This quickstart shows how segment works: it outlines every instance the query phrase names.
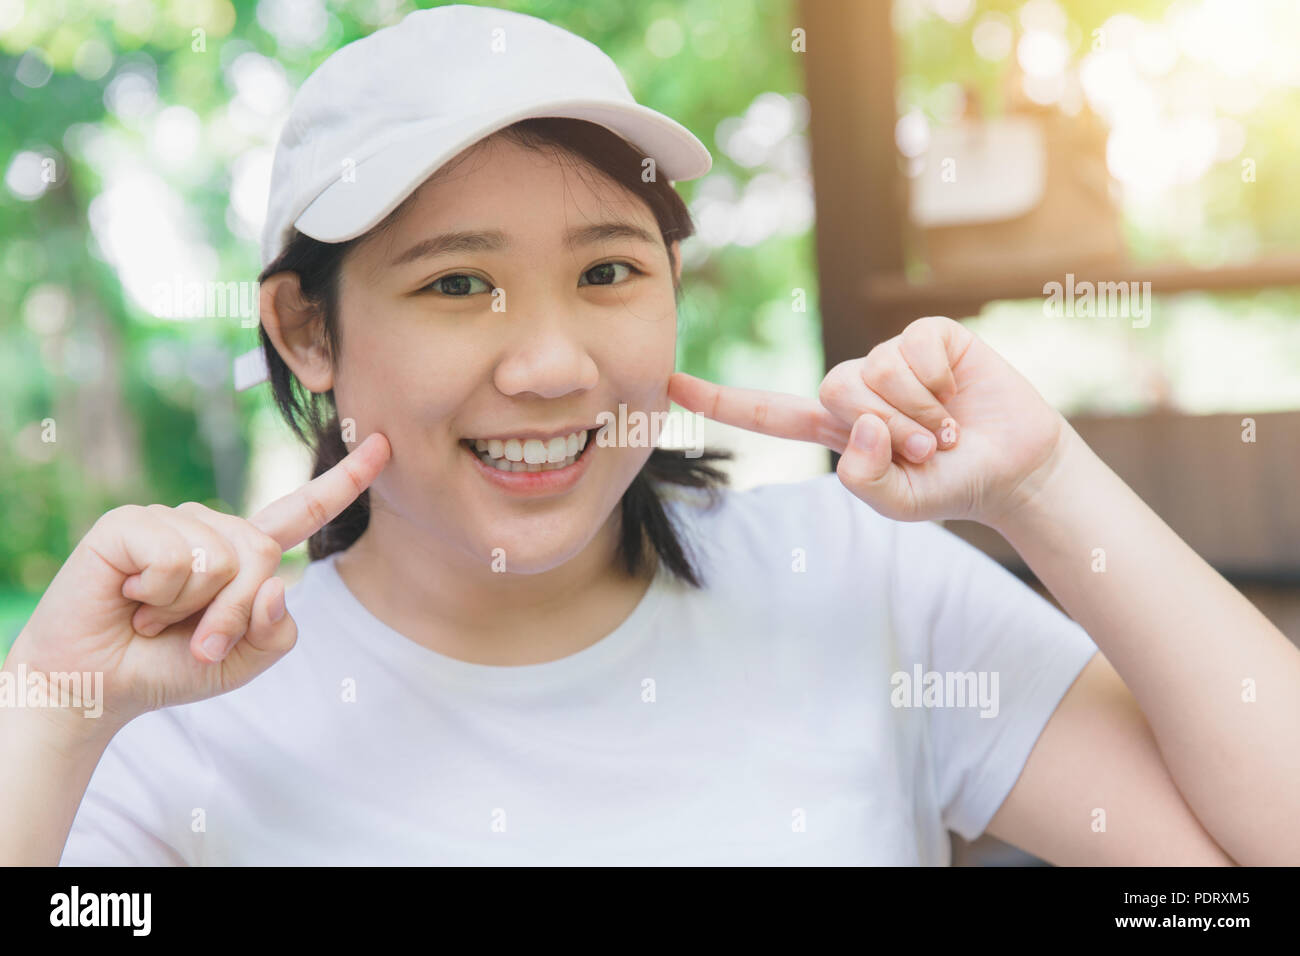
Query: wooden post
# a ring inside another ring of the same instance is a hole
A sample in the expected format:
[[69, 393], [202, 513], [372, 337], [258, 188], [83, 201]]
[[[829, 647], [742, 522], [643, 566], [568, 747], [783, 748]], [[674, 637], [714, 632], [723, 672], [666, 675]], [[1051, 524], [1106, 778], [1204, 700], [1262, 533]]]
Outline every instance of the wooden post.
[[815, 198], [817, 255], [820, 275], [820, 299], [825, 357], [828, 368], [843, 360], [865, 355], [875, 344], [897, 333], [901, 316], [892, 312], [864, 312], [863, 285], [868, 275], [903, 274], [906, 225], [906, 182], [900, 171], [895, 144], [897, 70], [890, 2], [883, 0], [799, 0], [794, 25], [806, 29], [806, 88], [810, 106], [810, 142]]

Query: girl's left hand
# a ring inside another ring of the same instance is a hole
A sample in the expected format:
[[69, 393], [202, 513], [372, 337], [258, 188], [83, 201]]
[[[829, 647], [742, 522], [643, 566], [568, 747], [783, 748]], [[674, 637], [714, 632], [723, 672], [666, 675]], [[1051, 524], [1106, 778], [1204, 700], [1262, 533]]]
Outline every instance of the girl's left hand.
[[840, 363], [822, 380], [818, 402], [796, 396], [722, 386], [678, 372], [669, 379], [668, 395], [677, 404], [721, 422], [770, 435], [822, 444], [842, 454], [836, 471], [845, 486], [879, 513], [894, 520], [967, 519], [994, 526], [1029, 500], [1058, 464], [1073, 430], [1019, 373], [962, 324], [937, 315], [912, 321], [901, 334], [876, 346], [866, 357]]

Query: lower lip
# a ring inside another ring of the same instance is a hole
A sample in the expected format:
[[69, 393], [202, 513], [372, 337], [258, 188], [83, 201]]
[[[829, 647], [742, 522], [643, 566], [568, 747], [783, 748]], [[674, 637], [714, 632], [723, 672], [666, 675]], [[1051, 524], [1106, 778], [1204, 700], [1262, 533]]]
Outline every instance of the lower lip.
[[482, 477], [497, 488], [510, 494], [526, 497], [556, 495], [571, 489], [582, 476], [594, 451], [593, 440], [589, 437], [588, 446], [573, 464], [559, 469], [531, 472], [506, 472], [483, 462], [474, 451], [462, 446], [463, 451], [472, 461]]

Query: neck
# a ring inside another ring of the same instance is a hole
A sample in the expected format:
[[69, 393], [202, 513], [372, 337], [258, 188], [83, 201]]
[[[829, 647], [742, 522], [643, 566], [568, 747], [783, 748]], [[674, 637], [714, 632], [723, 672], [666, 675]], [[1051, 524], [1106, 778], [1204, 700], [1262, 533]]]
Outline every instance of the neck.
[[427, 530], [386, 509], [372, 509], [368, 528], [350, 548], [338, 556], [335, 564], [348, 589], [380, 620], [408, 638], [445, 655], [473, 663], [513, 666], [559, 659], [592, 644], [618, 626], [644, 594], [653, 576], [653, 566], [635, 578], [627, 574], [619, 552], [620, 510], [617, 506], [592, 540], [574, 557], [550, 571], [528, 574], [493, 571], [489, 561], [467, 561], [464, 551], [429, 534]]

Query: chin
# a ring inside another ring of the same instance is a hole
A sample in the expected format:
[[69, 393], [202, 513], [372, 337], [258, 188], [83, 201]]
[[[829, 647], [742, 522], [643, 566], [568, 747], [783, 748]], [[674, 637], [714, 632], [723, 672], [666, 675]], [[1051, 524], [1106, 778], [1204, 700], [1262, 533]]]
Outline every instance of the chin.
[[550, 536], [539, 538], [534, 535], [502, 536], [483, 542], [483, 549], [493, 570], [505, 574], [540, 574], [560, 567], [577, 556], [593, 537], [595, 533], [585, 538], [567, 534], [564, 541]]
[[464, 506], [453, 519], [462, 526], [467, 552], [485, 561], [495, 572], [509, 574], [538, 574], [554, 570], [580, 555], [598, 536], [620, 509], [622, 496], [649, 455], [649, 450], [634, 449], [588, 447], [587, 467], [573, 486], [561, 495], [519, 496], [504, 493], [483, 480], [472, 457], [466, 452], [457, 463], [461, 484], [459, 498]]

